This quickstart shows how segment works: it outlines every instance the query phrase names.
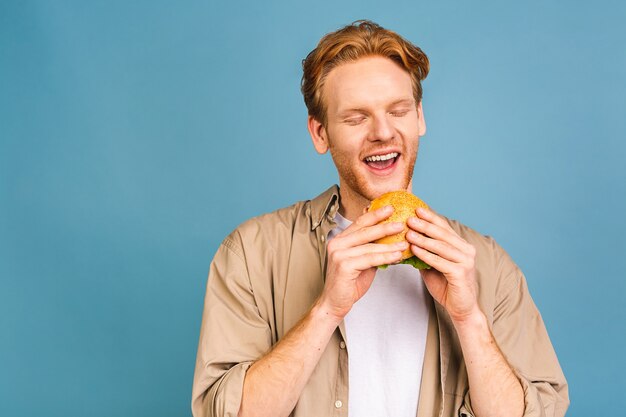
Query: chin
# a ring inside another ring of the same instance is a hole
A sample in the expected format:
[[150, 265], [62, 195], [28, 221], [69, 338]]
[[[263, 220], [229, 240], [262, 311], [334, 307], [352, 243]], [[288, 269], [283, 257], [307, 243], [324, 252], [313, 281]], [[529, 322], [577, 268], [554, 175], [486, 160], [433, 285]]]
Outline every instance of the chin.
[[365, 192], [370, 201], [387, 192], [402, 190], [409, 190], [412, 178], [412, 169], [410, 173], [406, 166], [397, 166], [396, 171], [388, 175], [383, 176], [374, 174], [370, 172], [365, 172], [361, 179], [363, 187], [359, 187]]
[[383, 194], [388, 192], [400, 190], [408, 190], [410, 182], [410, 179], [406, 180], [403, 180], [379, 182], [370, 182], [364, 187], [360, 187], [360, 194], [368, 200], [371, 201]]
[[[387, 192], [401, 190], [408, 190], [412, 177], [406, 169], [399, 169], [389, 175], [377, 175], [365, 169], [342, 170], [338, 169], [340, 176], [340, 183], [347, 192], [358, 198], [359, 197], [369, 202]], [[398, 168], [407, 168], [405, 167], [395, 167]]]

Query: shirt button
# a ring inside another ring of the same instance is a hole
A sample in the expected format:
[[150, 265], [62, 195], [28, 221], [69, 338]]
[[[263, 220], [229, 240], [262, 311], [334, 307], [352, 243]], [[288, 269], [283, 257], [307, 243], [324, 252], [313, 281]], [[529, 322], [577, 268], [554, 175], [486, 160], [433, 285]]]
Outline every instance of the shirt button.
[[334, 405], [335, 405], [336, 408], [341, 408], [343, 404], [342, 405], [342, 401], [338, 400], [337, 400]]
[[323, 234], [321, 237], [321, 241], [324, 242], [325, 242], [326, 238]]
[[341, 341], [340, 343], [340, 347], [341, 349], [345, 349], [346, 347], [346, 345], [344, 341]]

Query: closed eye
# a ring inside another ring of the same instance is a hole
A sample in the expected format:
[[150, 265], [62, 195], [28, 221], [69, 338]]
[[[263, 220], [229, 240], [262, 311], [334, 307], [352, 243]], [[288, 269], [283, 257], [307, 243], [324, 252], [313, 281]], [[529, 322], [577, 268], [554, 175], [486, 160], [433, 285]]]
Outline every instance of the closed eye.
[[356, 125], [360, 124], [366, 120], [366, 117], [362, 116], [354, 116], [356, 117], [351, 117], [344, 120], [344, 124], [345, 123], [349, 125]]
[[404, 110], [399, 110], [391, 111], [390, 114], [395, 117], [402, 117], [408, 114], [410, 110], [406, 109], [402, 109]]

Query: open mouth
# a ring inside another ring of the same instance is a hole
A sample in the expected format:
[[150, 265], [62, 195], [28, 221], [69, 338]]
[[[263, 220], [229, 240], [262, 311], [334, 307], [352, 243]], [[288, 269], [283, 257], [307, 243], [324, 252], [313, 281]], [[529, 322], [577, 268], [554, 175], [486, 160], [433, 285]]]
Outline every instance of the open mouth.
[[369, 167], [375, 170], [384, 170], [394, 165], [397, 160], [400, 154], [396, 152], [392, 152], [387, 154], [381, 155], [373, 155], [365, 158], [364, 161]]

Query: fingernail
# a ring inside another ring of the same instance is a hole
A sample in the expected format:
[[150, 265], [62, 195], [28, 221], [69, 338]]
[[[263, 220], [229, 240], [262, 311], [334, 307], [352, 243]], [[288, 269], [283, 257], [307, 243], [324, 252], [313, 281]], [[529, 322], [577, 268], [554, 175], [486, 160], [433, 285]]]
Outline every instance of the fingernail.
[[411, 221], [413, 225], [418, 226], [423, 222], [418, 218], [416, 217], [411, 217], [409, 220]]
[[417, 213], [420, 215], [425, 215], [427, 213], [426, 209], [425, 209], [421, 207], [417, 209]]

